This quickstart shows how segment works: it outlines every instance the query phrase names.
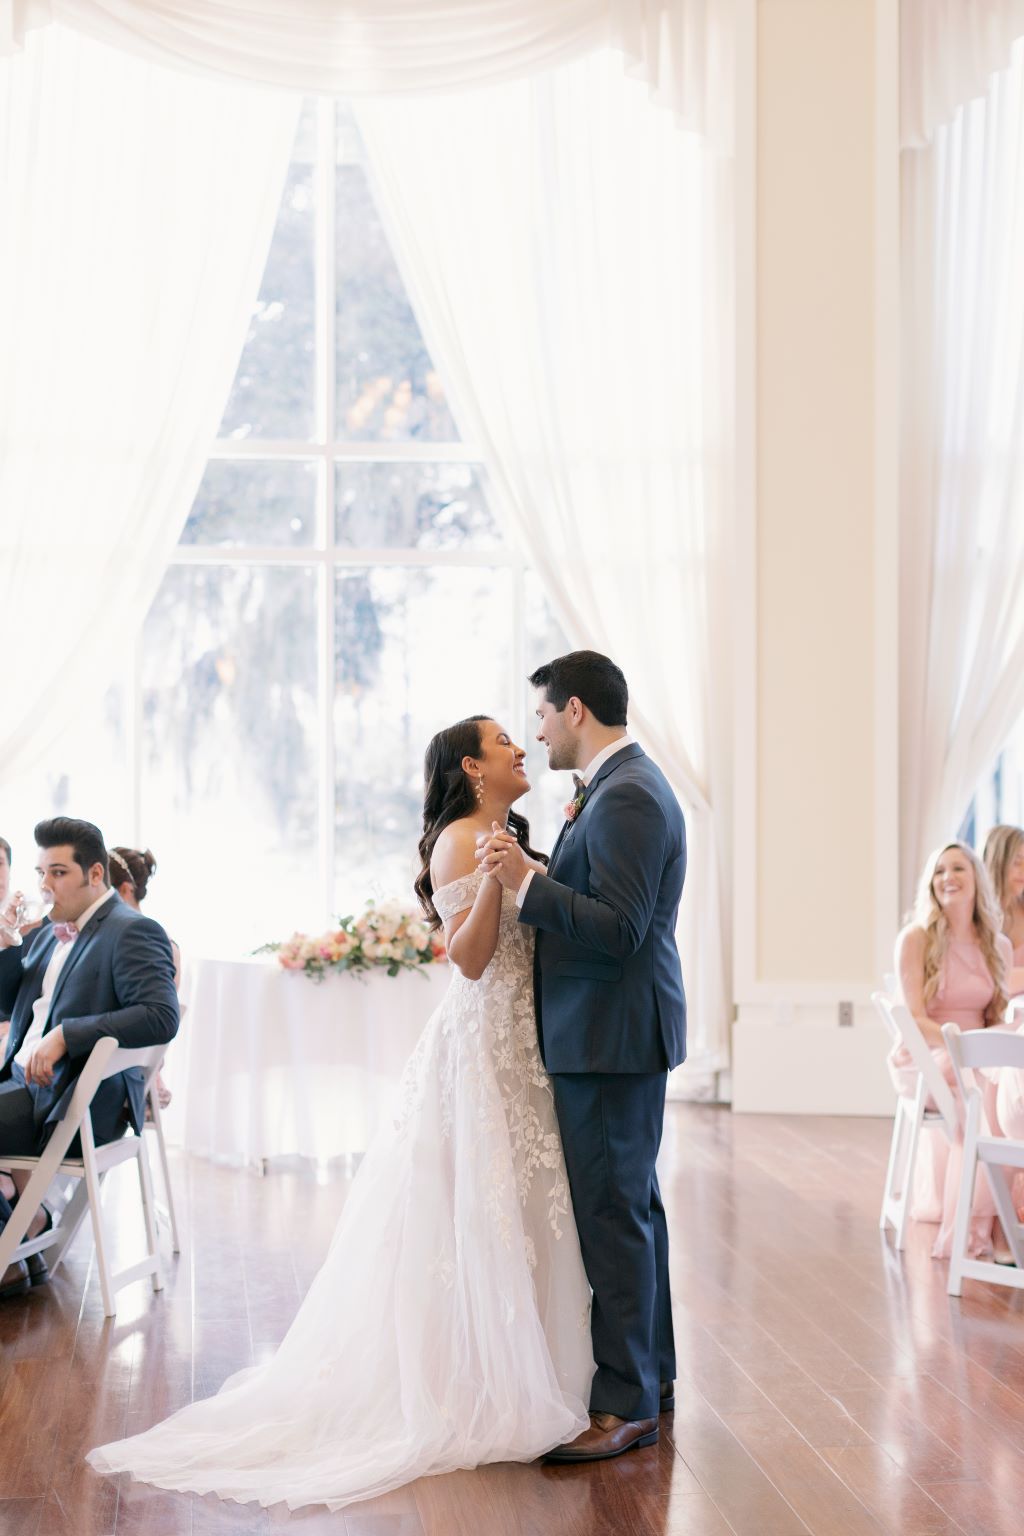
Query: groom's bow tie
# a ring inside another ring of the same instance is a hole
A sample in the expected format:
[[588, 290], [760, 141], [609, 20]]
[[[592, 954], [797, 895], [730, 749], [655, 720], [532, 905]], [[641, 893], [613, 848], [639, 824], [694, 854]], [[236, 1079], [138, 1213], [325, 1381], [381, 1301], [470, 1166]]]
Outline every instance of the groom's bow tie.
[[572, 778], [575, 791], [577, 795], [581, 794], [586, 788], [586, 784], [583, 778], [578, 774], [574, 772]]
[[65, 923], [57, 922], [52, 924], [53, 930], [57, 940], [60, 943], [69, 943], [77, 936], [79, 931], [77, 925], [73, 922]]

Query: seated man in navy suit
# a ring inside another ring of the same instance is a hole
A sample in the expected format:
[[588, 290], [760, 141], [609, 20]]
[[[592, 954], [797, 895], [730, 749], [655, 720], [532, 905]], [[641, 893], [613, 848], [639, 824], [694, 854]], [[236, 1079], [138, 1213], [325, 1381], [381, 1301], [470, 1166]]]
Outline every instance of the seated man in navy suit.
[[[11, 1023], [0, 1068], [0, 1156], [39, 1154], [68, 1105], [77, 1079], [96, 1041], [110, 1035], [128, 1049], [170, 1042], [178, 1030], [179, 1015], [170, 942], [160, 925], [124, 904], [109, 884], [108, 856], [100, 830], [90, 822], [58, 816], [35, 827], [41, 890], [53, 899], [51, 915], [18, 945], [0, 931], [0, 1013], [9, 1012]], [[97, 1145], [119, 1138], [130, 1124], [141, 1135], [145, 1112], [142, 1073], [133, 1069], [102, 1082], [92, 1102], [91, 1119]], [[24, 1289], [25, 1276], [8, 1273], [0, 1278], [0, 1297]], [[39, 1255], [30, 1267], [34, 1280], [46, 1279], [45, 1264]], [[40, 1212], [28, 1233], [40, 1231], [47, 1218]], [[17, 1175], [15, 1181], [22, 1188], [28, 1175]]]

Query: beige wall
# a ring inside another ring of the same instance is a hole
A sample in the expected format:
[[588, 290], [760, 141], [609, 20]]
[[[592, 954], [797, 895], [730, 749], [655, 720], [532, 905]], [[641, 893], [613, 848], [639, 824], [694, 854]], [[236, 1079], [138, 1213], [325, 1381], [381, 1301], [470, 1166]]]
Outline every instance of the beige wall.
[[898, 245], [898, 0], [740, 0], [750, 39], [737, 71], [754, 107], [739, 122], [738, 434], [739, 460], [736, 669], [735, 972], [737, 1019], [733, 1034], [733, 1101], [737, 1110], [891, 1114], [884, 1034], [869, 997], [888, 965], [897, 914], [896, 604]]
[[874, 751], [873, 557], [874, 181], [874, 0], [759, 0], [757, 68], [757, 783], [757, 974], [760, 981], [870, 979], [874, 973], [873, 755]]

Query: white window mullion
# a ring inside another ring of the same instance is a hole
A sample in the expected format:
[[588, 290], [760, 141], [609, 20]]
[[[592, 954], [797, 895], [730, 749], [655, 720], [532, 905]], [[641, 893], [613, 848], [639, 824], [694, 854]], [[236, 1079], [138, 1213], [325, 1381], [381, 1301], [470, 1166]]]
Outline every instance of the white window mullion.
[[385, 565], [394, 567], [519, 568], [504, 548], [468, 550], [461, 547], [449, 550], [399, 549], [384, 547], [337, 547], [212, 546], [180, 546], [173, 552], [169, 564], [174, 565], [199, 566], [294, 565], [307, 566], [325, 563], [338, 567], [360, 567]]
[[335, 494], [334, 445], [336, 413], [336, 134], [334, 101], [324, 97], [318, 104], [318, 144], [316, 178], [316, 379], [318, 439], [324, 446], [324, 458], [320, 468], [318, 542], [325, 554], [318, 577], [318, 632], [319, 803], [321, 903], [325, 915], [334, 911], [336, 818], [335, 802], [336, 762], [334, 722], [336, 602], [336, 584], [333, 557], [335, 538]]
[[[321, 459], [359, 463], [467, 463], [478, 464], [482, 462], [479, 448], [471, 444], [405, 440], [381, 443], [333, 441], [333, 423], [321, 423], [318, 415], [317, 440], [313, 443], [290, 439], [253, 438], [219, 439], [211, 447], [210, 458], [216, 460], [305, 460]], [[324, 429], [329, 424], [332, 440], [325, 440]], [[333, 390], [334, 358], [332, 353], [330, 363]], [[318, 364], [318, 387], [326, 390], [326, 383], [321, 383]], [[319, 326], [316, 334], [318, 348], [321, 340]]]

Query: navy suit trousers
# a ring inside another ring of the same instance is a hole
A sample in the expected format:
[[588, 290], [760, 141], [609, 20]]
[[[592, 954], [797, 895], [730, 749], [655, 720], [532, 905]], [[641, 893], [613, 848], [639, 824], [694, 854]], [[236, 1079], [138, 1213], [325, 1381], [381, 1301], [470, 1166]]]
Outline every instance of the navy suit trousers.
[[655, 1167], [662, 1133], [667, 1072], [647, 1074], [552, 1074], [551, 1079], [585, 1270], [593, 1291], [592, 1334], [597, 1371], [592, 1383], [590, 1409], [629, 1419], [656, 1417], [659, 1411], [659, 1382], [675, 1380], [675, 1361], [668, 1268], [667, 1228]]
[[[38, 1123], [35, 1102], [37, 1089], [27, 1086], [21, 1066], [13, 1063], [11, 1078], [0, 1084], [0, 1167], [3, 1154], [33, 1156], [41, 1154], [55, 1126]], [[119, 1139], [128, 1127], [124, 1073], [100, 1083], [91, 1105], [91, 1118], [96, 1145], [100, 1145]], [[80, 1138], [76, 1135], [66, 1156], [73, 1158], [81, 1156]]]

